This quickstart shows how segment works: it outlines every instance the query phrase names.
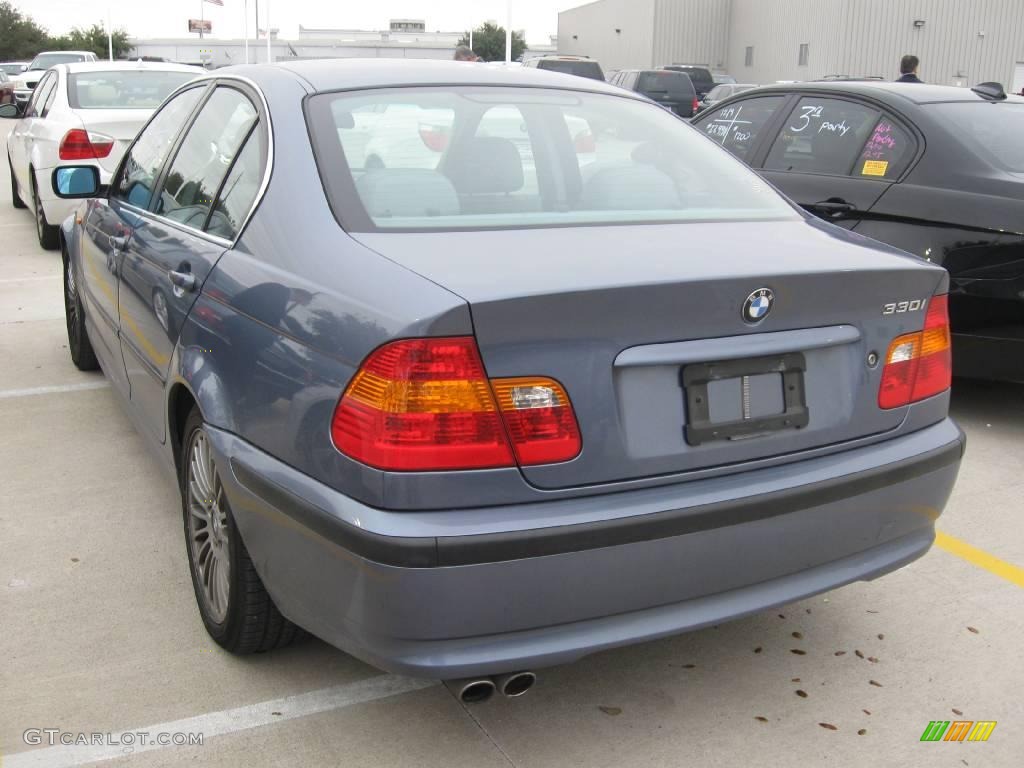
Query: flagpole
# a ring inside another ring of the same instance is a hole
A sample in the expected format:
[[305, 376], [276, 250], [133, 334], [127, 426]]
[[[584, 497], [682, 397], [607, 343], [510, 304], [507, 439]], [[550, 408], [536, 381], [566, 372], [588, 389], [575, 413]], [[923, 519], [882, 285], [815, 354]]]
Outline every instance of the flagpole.
[[203, 37], [204, 15], [204, 6], [205, 0], [200, 0], [200, 16], [199, 37], [202, 42]]
[[258, 13], [259, 0], [254, 0], [255, 7], [254, 10], [255, 32], [254, 59], [254, 63], [258, 63], [258, 53], [259, 31], [259, 11]]
[[267, 60], [268, 64], [272, 62], [271, 37], [271, 31], [270, 0], [266, 0], [267, 11], [266, 12], [266, 17], [267, 27], [266, 31], [267, 39]]
[[511, 63], [512, 41], [512, 31], [511, 27], [512, 23], [512, 5], [511, 0], [506, 0], [507, 20], [505, 42], [505, 57], [506, 63]]
[[248, 0], [244, 0], [243, 20], [244, 28], [244, 58], [245, 64], [249, 64], [249, 51], [248, 28], [247, 26], [248, 22]]
[[108, 44], [108, 57], [111, 62], [114, 60], [113, 56], [112, 33], [112, 21], [111, 0], [108, 0], [107, 28]]

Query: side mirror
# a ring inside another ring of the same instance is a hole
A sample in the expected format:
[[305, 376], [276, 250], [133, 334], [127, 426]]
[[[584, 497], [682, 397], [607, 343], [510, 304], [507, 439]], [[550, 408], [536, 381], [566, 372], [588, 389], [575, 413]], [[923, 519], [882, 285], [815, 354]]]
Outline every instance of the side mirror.
[[16, 103], [8, 103], [6, 104], [0, 104], [0, 118], [15, 119], [21, 117], [21, 109]]
[[66, 166], [56, 168], [52, 175], [52, 184], [54, 192], [60, 199], [73, 199], [95, 197], [99, 194], [101, 188], [98, 169], [92, 166]]

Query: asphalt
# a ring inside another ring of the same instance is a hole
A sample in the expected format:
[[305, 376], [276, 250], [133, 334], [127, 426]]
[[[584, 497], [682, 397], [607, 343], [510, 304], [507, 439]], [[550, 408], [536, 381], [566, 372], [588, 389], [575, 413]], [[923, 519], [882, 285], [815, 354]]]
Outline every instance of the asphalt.
[[[161, 474], [100, 375], [77, 372], [67, 356], [58, 254], [38, 249], [30, 213], [12, 209], [6, 179], [0, 185], [0, 659], [0, 765], [18, 768], [31, 765], [203, 766], [691, 766], [1019, 766], [1024, 752], [1024, 659], [1024, 584], [1012, 578], [1024, 564], [1024, 387], [957, 381], [953, 413], [968, 435], [968, 451], [954, 495], [938, 527], [982, 552], [966, 558], [936, 546], [926, 557], [894, 574], [711, 629], [590, 657], [575, 664], [539, 671], [540, 682], [526, 697], [465, 707], [443, 685], [388, 676], [315, 639], [268, 655], [236, 658], [221, 651], [205, 634], [196, 611], [188, 573], [176, 489]], [[59, 748], [26, 743], [24, 732], [32, 728], [77, 733], [139, 731], [204, 732], [203, 745], [144, 748], [124, 746]], [[997, 721], [985, 743], [922, 743], [919, 738], [931, 720]]]

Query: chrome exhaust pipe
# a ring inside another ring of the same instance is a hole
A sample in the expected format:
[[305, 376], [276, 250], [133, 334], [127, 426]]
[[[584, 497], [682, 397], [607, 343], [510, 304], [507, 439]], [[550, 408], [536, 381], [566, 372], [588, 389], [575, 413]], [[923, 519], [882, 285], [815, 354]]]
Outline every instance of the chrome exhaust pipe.
[[482, 703], [490, 699], [496, 690], [494, 681], [486, 677], [473, 677], [449, 682], [455, 691], [458, 698], [464, 704]]
[[505, 696], [511, 698], [522, 696], [530, 690], [536, 681], [536, 677], [535, 673], [528, 671], [520, 671], [522, 672], [509, 673], [495, 676], [494, 680], [494, 684], [499, 691]]

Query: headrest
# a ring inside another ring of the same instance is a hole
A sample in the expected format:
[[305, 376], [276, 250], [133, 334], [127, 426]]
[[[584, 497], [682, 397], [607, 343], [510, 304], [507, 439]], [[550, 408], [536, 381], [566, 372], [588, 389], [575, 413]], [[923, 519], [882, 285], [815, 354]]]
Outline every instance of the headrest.
[[356, 189], [369, 215], [374, 218], [456, 215], [460, 212], [460, 203], [450, 180], [437, 171], [426, 169], [377, 169], [365, 173], [356, 182]]
[[445, 172], [459, 194], [510, 193], [522, 188], [524, 181], [523, 167], [519, 151], [511, 140], [498, 137], [477, 137], [452, 147], [446, 160]]

